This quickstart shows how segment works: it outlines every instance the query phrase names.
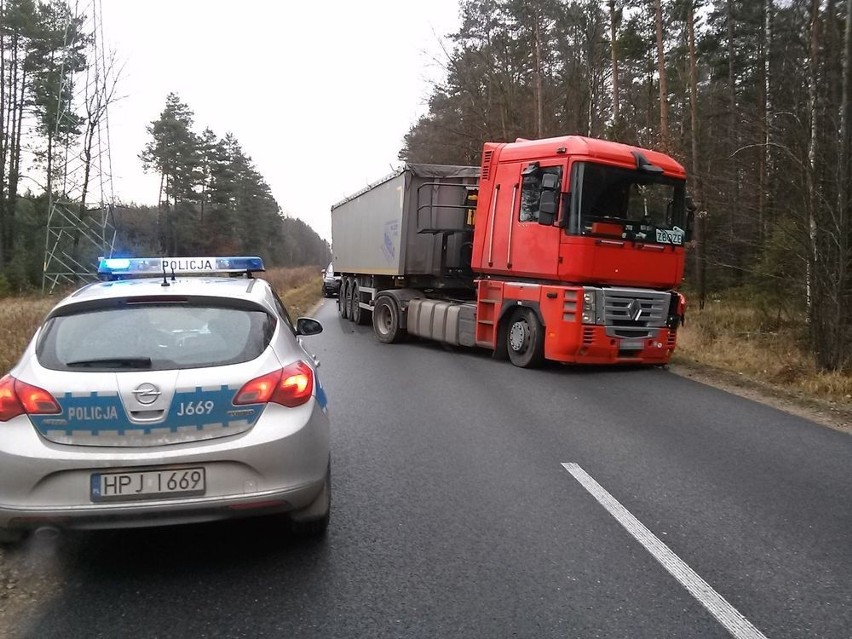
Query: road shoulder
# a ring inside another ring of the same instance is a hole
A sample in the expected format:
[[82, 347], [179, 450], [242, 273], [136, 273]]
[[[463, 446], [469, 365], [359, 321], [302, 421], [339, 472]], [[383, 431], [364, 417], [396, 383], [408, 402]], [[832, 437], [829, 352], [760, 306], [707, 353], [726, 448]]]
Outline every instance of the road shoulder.
[[695, 364], [676, 363], [668, 366], [670, 372], [751, 400], [759, 402], [843, 432], [852, 433], [852, 405], [817, 399], [763, 382], [749, 378], [743, 374]]

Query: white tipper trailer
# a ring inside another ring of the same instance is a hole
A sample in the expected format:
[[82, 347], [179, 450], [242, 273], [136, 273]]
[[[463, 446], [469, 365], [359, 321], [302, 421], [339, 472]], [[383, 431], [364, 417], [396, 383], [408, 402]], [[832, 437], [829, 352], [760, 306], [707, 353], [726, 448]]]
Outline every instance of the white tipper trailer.
[[430, 328], [426, 337], [472, 346], [475, 290], [470, 263], [472, 248], [474, 214], [479, 184], [480, 167], [419, 164], [408, 164], [333, 206], [331, 210], [333, 270], [341, 279], [338, 306], [341, 317], [363, 325], [370, 324], [374, 310], [383, 315], [375, 333], [380, 341], [392, 342], [406, 332], [421, 334], [411, 323], [423, 303], [429, 305], [430, 315], [436, 310], [449, 316], [450, 336], [444, 322], [435, 335]]

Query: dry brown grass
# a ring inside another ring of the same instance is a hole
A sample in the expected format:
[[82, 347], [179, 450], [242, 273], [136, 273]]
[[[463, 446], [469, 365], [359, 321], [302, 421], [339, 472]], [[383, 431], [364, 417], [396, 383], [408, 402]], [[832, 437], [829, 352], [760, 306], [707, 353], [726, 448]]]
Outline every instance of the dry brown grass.
[[680, 332], [674, 362], [703, 365], [735, 372], [768, 384], [789, 390], [803, 396], [844, 404], [852, 404], [852, 375], [844, 372], [820, 372], [801, 341], [801, 326], [790, 322], [766, 322], [766, 316], [737, 299], [709, 301], [704, 311], [688, 310], [686, 324]]
[[306, 315], [319, 300], [321, 296], [322, 280], [320, 267], [309, 266], [292, 269], [273, 269], [264, 273], [264, 278], [275, 288], [294, 320], [296, 317]]
[[5, 346], [0, 352], [0, 371], [4, 374], [14, 366], [46, 314], [60, 298], [52, 296], [23, 296], [19, 297], [7, 297], [0, 300], [0, 342]]

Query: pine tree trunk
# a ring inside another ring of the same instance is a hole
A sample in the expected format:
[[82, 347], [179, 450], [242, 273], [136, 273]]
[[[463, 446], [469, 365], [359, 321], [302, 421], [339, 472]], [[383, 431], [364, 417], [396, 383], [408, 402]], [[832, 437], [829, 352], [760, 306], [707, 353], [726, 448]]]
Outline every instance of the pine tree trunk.
[[764, 10], [763, 68], [762, 123], [764, 136], [762, 141], [763, 145], [760, 162], [760, 177], [758, 241], [762, 246], [766, 238], [769, 220], [770, 192], [769, 180], [771, 172], [771, 164], [772, 160], [771, 149], [772, 138], [771, 133], [771, 79], [770, 68], [772, 37], [773, 0], [765, 0]]
[[[734, 4], [733, 0], [727, 0], [727, 43], [728, 65], [728, 96], [729, 120], [728, 125], [729, 147], [730, 187], [733, 192], [733, 196], [730, 200], [730, 215], [729, 226], [730, 240], [732, 244], [738, 236], [737, 229], [740, 213], [740, 194], [739, 161], [735, 154], [739, 146], [739, 135], [735, 73], [735, 29]], [[738, 267], [739, 251], [733, 251], [734, 266]]]
[[618, 132], [619, 114], [619, 79], [616, 19], [615, 0], [609, 0], [610, 24], [611, 60], [612, 82], [612, 115], [614, 127]]
[[811, 117], [808, 142], [808, 164], [806, 172], [806, 194], [809, 247], [805, 277], [807, 315], [808, 321], [813, 327], [815, 317], [814, 298], [815, 274], [818, 258], [817, 221], [817, 199], [815, 182], [819, 123], [818, 119], [817, 96], [819, 41], [819, 14], [820, 0], [811, 0], [810, 13], [810, 49], [808, 65], [808, 104]]
[[[6, 173], [7, 139], [8, 129], [6, 125], [7, 100], [6, 91], [6, 37], [0, 32], [0, 267], [5, 263], [5, 253], [3, 249], [6, 203]], [[5, 15], [5, 1], [0, 0], [0, 16]]]
[[706, 219], [707, 215], [704, 202], [703, 183], [700, 170], [699, 151], [699, 132], [696, 54], [694, 24], [694, 0], [688, 0], [687, 30], [688, 34], [690, 111], [690, 129], [692, 164], [692, 180], [695, 186], [697, 212], [696, 229], [696, 285], [699, 309], [703, 310], [706, 298]]
[[657, 56], [659, 79], [659, 98], [660, 120], [660, 142], [663, 151], [668, 152], [670, 149], [668, 131], [668, 105], [665, 55], [664, 50], [661, 0], [655, 0], [656, 39], [657, 45]]
[[847, 0], [843, 55], [842, 59], [843, 79], [842, 83], [839, 167], [840, 177], [838, 183], [837, 218], [837, 256], [833, 269], [835, 287], [832, 298], [835, 306], [830, 323], [834, 339], [829, 351], [832, 357], [829, 363], [832, 369], [841, 369], [847, 362], [847, 344], [846, 335], [848, 319], [848, 306], [849, 294], [847, 290], [848, 272], [850, 261], [849, 238], [850, 227], [849, 222], [850, 191], [849, 186], [850, 173], [848, 164], [852, 150], [852, 140], [850, 140], [850, 118], [852, 118], [852, 105], [850, 105], [850, 92], [852, 92], [852, 0]]
[[539, 9], [535, 9], [534, 24], [534, 64], [536, 112], [536, 123], [537, 139], [543, 138], [543, 103], [541, 41], [540, 22]]

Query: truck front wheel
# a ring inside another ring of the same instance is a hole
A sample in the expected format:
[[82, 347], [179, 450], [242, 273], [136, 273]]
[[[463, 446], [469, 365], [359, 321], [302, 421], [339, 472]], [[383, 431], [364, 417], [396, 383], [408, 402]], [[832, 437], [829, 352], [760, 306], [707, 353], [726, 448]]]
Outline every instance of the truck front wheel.
[[510, 317], [506, 331], [506, 346], [511, 363], [516, 366], [526, 368], [534, 368], [540, 366], [544, 359], [543, 352], [544, 348], [544, 330], [534, 311], [528, 308], [516, 308]]
[[372, 313], [374, 332], [378, 341], [385, 343], [394, 343], [400, 341], [404, 334], [405, 330], [401, 325], [401, 313], [398, 305], [395, 299], [386, 295], [377, 299]]

